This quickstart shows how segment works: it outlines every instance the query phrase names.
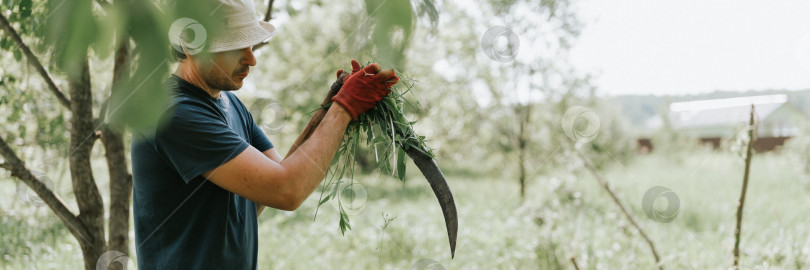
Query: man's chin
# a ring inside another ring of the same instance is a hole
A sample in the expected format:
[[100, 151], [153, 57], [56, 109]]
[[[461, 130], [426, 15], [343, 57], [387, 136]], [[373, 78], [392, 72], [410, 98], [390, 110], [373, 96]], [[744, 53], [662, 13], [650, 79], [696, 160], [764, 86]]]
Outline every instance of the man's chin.
[[241, 89], [241, 88], [243, 85], [243, 81], [245, 77], [236, 77], [232, 82], [232, 89], [228, 91], [233, 91]]
[[232, 91], [239, 90], [243, 86], [243, 82], [241, 79], [227, 78], [221, 78], [209, 81], [208, 84], [211, 89], [216, 89], [222, 91]]
[[242, 85], [240, 83], [238, 86], [234, 87], [231, 88], [233, 89], [227, 89], [223, 91], [236, 91], [240, 89], [241, 89]]
[[241, 89], [242, 85], [243, 87], [243, 83], [241, 80], [237, 80], [235, 81], [234, 81], [226, 87], [223, 88], [222, 91], [235, 91]]

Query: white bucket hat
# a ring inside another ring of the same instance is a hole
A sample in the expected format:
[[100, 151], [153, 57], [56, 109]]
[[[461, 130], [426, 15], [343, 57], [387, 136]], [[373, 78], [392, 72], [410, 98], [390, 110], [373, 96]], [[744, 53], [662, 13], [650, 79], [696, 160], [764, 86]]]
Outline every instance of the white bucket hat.
[[252, 0], [217, 0], [222, 4], [223, 12], [225, 16], [225, 26], [221, 32], [211, 38], [209, 52], [219, 52], [245, 48], [253, 46], [262, 42], [270, 38], [275, 35], [276, 29], [271, 23], [261, 20], [257, 17]]
[[[220, 13], [225, 17], [222, 20], [224, 26], [214, 35], [205, 40], [205, 29], [194, 20], [186, 18], [182, 18], [176, 21], [172, 26], [169, 33], [169, 37], [173, 46], [180, 51], [182, 51], [181, 47], [188, 49], [192, 49], [192, 54], [197, 53], [193, 50], [199, 51], [205, 43], [209, 43], [208, 51], [213, 53], [246, 48], [256, 45], [274, 36], [276, 32], [276, 28], [270, 23], [259, 19], [256, 14], [252, 0], [216, 0], [219, 4]], [[180, 39], [180, 32], [187, 27], [195, 28], [195, 24], [198, 29], [195, 29], [195, 37], [198, 31], [203, 34], [202, 39], [196, 39], [188, 44]]]

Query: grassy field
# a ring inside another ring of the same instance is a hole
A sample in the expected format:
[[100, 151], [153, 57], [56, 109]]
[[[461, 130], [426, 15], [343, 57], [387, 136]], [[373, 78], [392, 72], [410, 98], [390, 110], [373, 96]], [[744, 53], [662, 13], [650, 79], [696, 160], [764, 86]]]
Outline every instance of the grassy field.
[[[646, 244], [592, 177], [583, 170], [531, 178], [526, 200], [521, 203], [516, 180], [490, 177], [451, 175], [449, 181], [455, 195], [460, 217], [456, 259], [451, 259], [440, 208], [427, 183], [411, 167], [408, 181], [403, 185], [391, 177], [375, 175], [356, 178], [368, 191], [368, 202], [358, 214], [351, 216], [353, 230], [340, 235], [337, 212], [329, 202], [321, 207], [317, 218], [312, 221], [319, 193], [314, 194], [296, 213], [268, 210], [260, 218], [259, 269], [410, 269], [420, 259], [435, 260], [447, 269], [573, 269], [569, 259], [573, 255], [582, 269], [653, 269], [654, 261]], [[614, 164], [604, 173], [611, 185], [655, 243], [667, 269], [728, 269], [731, 265], [736, 201], [740, 191], [743, 165], [742, 159], [730, 154], [703, 152], [696, 154], [669, 156], [652, 155], [638, 157], [628, 164]], [[810, 206], [810, 176], [798, 169], [798, 161], [786, 156], [765, 154], [754, 158], [745, 215], [741, 248], [743, 269], [801, 269], [810, 267], [810, 219], [806, 213]], [[0, 265], [9, 269], [78, 269], [82, 267], [77, 245], [57, 219], [44, 207], [37, 208], [14, 199], [15, 181], [3, 179], [0, 183], [0, 230], [2, 234]], [[663, 223], [647, 218], [642, 209], [642, 196], [652, 186], [666, 186], [680, 198], [680, 212], [672, 222]]]

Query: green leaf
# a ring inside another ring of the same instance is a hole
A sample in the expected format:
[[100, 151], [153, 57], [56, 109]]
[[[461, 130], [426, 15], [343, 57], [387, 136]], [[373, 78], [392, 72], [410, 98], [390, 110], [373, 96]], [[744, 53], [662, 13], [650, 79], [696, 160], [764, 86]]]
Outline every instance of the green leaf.
[[439, 10], [437, 7], [436, 0], [417, 0], [418, 4], [416, 7], [416, 11], [419, 16], [427, 16], [429, 23], [431, 26], [431, 31], [436, 31], [438, 27], [439, 21]]
[[341, 232], [342, 235], [345, 235], [345, 232], [347, 229], [350, 230], [352, 229], [350, 224], [348, 215], [345, 212], [342, 207], [341, 205], [340, 208], [340, 221], [339, 225]]
[[402, 66], [404, 52], [409, 43], [414, 24], [413, 22], [414, 16], [410, 1], [369, 0], [366, 0], [366, 9], [369, 15], [374, 18], [374, 31], [372, 34], [372, 38], [376, 47], [379, 58], [377, 62], [384, 66]]
[[373, 137], [372, 133], [373, 131], [371, 130], [373, 129], [369, 127], [367, 130], [367, 140], [372, 138]]
[[110, 55], [114, 48], [118, 43], [116, 39], [126, 35], [124, 32], [124, 23], [128, 21], [127, 14], [123, 9], [126, 8], [121, 4], [117, 4], [105, 9], [104, 15], [99, 18], [99, 26], [97, 35], [94, 41], [91, 45], [93, 50], [101, 59], [105, 59]]
[[318, 204], [319, 207], [330, 200], [330, 196], [325, 196]]
[[31, 15], [32, 5], [32, 0], [22, 0], [19, 5], [18, 9], [20, 16], [24, 19], [30, 16]]
[[[340, 183], [344, 180], [337, 180], [334, 187], [331, 191], [328, 197], [330, 197], [334, 198], [338, 192]], [[342, 176], [343, 175], [339, 176], [342, 177]]]
[[336, 164], [337, 164], [340, 159], [340, 155], [335, 155], [330, 163], [330, 167], [335, 165]]
[[46, 43], [54, 45], [55, 53], [55, 64], [61, 69], [67, 71], [78, 70], [76, 65], [87, 57], [87, 50], [90, 44], [95, 38], [97, 30], [97, 23], [92, 13], [92, 1], [88, 0], [67, 1], [52, 0], [48, 2], [48, 9], [51, 14], [45, 26], [47, 28]]
[[13, 50], [13, 54], [16, 61], [19, 62], [22, 60], [22, 53], [21, 49], [15, 49], [17, 50]]
[[9, 122], [15, 122], [19, 121], [21, 115], [22, 109], [20, 106], [14, 106], [13, 105], [11, 114], [7, 118]]
[[159, 120], [168, 107], [170, 91], [162, 84], [169, 72], [170, 56], [170, 50], [168, 38], [168, 28], [171, 22], [152, 1], [132, 1], [132, 4], [126, 7], [127, 13], [139, 15], [128, 17], [129, 34], [135, 44], [130, 59], [136, 59], [132, 64], [132, 76], [128, 78], [122, 78], [121, 83], [114, 85], [109, 104], [108, 119], [118, 126], [128, 126], [136, 130], [154, 129], [160, 125]]
[[4, 50], [8, 50], [11, 46], [12, 42], [11, 39], [5, 35], [0, 38], [0, 48]]
[[346, 227], [346, 226], [343, 219], [342, 220], [342, 216], [339, 223], [339, 228], [341, 232], [342, 235], [345, 235]]
[[405, 177], [406, 167], [406, 158], [405, 151], [401, 148], [398, 149], [397, 158], [397, 168], [398, 176], [401, 181], [404, 181]]

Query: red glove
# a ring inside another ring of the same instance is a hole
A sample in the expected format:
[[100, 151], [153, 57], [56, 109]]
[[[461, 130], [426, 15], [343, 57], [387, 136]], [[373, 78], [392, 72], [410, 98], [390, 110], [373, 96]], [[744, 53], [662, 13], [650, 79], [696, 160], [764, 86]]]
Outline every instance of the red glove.
[[398, 77], [393, 69], [381, 71], [380, 65], [375, 63], [370, 64], [361, 70], [358, 61], [352, 60], [353, 73], [346, 78], [342, 87], [338, 94], [333, 97], [332, 101], [340, 105], [351, 115], [353, 120], [357, 120], [358, 116], [363, 113], [374, 107], [382, 98], [391, 93], [390, 87], [398, 82]]
[[[354, 74], [362, 69], [362, 67], [358, 61], [357, 60], [353, 60], [351, 61], [352, 69], [351, 74], [346, 72], [342, 69], [337, 70], [336, 74], [337, 76], [338, 81], [341, 83], [345, 82], [345, 79], [350, 75]], [[342, 78], [341, 77], [342, 73], [347, 73], [346, 77]]]

